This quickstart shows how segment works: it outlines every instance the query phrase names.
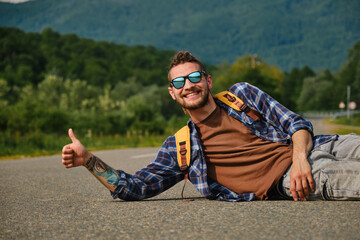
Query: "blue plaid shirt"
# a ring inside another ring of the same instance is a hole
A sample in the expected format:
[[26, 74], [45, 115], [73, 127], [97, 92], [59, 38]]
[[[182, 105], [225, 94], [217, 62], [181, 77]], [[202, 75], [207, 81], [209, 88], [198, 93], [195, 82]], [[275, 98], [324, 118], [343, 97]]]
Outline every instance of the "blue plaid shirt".
[[[274, 142], [280, 142], [292, 145], [291, 136], [297, 131], [301, 129], [306, 129], [312, 134], [314, 144], [314, 148], [324, 143], [337, 139], [338, 135], [326, 135], [313, 136], [313, 132], [312, 126], [310, 122], [305, 120], [299, 115], [291, 111], [283, 106], [266, 93], [255, 87], [247, 83], [237, 83], [228, 90], [244, 101], [244, 103], [262, 115], [262, 119], [255, 121], [244, 113], [235, 110], [218, 100], [215, 100], [218, 105], [228, 111], [229, 115], [240, 121], [255, 134], [262, 139]], [[154, 161], [146, 167], [132, 175], [118, 169], [120, 176], [120, 180], [115, 191], [111, 193], [114, 198], [120, 198], [126, 200], [140, 200], [146, 198], [152, 197], [170, 188], [184, 179], [184, 175], [181, 171], [177, 162], [177, 157], [175, 137], [173, 136], [167, 138]], [[250, 201], [255, 199], [255, 193], [245, 193], [239, 194], [232, 191], [207, 177], [207, 170], [205, 158], [199, 136], [194, 124], [191, 119], [187, 122], [191, 133], [191, 164], [189, 170], [189, 179], [203, 196], [209, 199], [231, 201]]]

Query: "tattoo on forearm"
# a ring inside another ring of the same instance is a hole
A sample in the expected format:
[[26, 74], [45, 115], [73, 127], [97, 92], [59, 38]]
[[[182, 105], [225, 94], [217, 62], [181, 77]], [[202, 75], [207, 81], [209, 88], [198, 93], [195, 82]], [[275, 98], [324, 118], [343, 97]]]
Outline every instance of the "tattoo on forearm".
[[120, 177], [117, 171], [109, 166], [101, 160], [95, 156], [93, 156], [87, 161], [86, 166], [88, 169], [96, 175], [105, 179], [106, 183], [107, 183], [116, 187], [120, 179]]
[[89, 158], [85, 165], [87, 166], [85, 167], [89, 169], [89, 170], [93, 169], [94, 164], [97, 158], [98, 157], [93, 156]]

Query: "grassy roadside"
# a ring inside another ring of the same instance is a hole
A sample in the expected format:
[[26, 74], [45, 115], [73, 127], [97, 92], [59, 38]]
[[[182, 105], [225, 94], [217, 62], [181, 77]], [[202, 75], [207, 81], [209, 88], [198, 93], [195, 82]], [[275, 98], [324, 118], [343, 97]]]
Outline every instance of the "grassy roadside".
[[334, 119], [336, 120], [330, 119], [328, 119], [324, 120], [324, 123], [331, 134], [337, 134], [341, 135], [353, 133], [360, 135], [360, 123], [359, 118], [355, 118], [352, 120], [344, 118], [339, 118], [341, 119]]
[[[67, 144], [72, 143], [68, 136], [49, 135], [38, 133], [39, 134], [18, 138], [14, 138], [10, 141], [0, 143], [0, 160], [20, 159], [30, 157], [44, 156], [61, 154], [62, 147]], [[147, 147], [156, 147], [161, 146], [167, 136], [159, 135], [155, 135], [141, 136], [143, 135], [129, 136], [113, 135], [111, 136], [94, 136], [90, 137], [82, 136], [76, 136], [89, 151], [104, 150], [128, 148]]]
[[[0, 135], [0, 160], [19, 159], [29, 157], [45, 156], [61, 154], [62, 147], [71, 142], [69, 138], [66, 134], [61, 135], [51, 134], [45, 134], [40, 132], [36, 132], [24, 136], [16, 135], [5, 135], [7, 134]], [[80, 141], [91, 151], [143, 147], [160, 147], [165, 140], [167, 136], [172, 135], [175, 131], [174, 129], [166, 131], [168, 132], [163, 135], [140, 135], [124, 136], [120, 135], [102, 136], [97, 136], [77, 135]], [[331, 134], [337, 134], [341, 135], [345, 134], [354, 133], [360, 135], [360, 114], [356, 114], [352, 119], [340, 118], [335, 120], [331, 119], [327, 119], [323, 122], [330, 135]]]

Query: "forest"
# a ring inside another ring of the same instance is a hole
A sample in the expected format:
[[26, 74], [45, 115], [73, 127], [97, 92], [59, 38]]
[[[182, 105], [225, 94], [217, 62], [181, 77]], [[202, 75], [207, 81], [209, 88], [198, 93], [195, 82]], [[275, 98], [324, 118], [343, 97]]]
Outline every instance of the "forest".
[[289, 71], [294, 67], [303, 67], [307, 65], [314, 69], [329, 69], [334, 72], [339, 70], [339, 63], [346, 60], [346, 50], [350, 48], [354, 42], [360, 39], [360, 23], [359, 19], [360, 1], [356, 0], [348, 0], [336, 1], [332, 0], [304, 1], [275, 0], [277, 1], [259, 0], [255, 1], [239, 0], [214, 1], [202, 0], [197, 0], [195, 5], [193, 0], [154, 0], [150, 1], [136, 0], [129, 1], [65, 0], [60, 1], [48, 0], [35, 0], [20, 4], [0, 3], [0, 26], [15, 27], [22, 29], [27, 32], [42, 32], [47, 26], [62, 34], [75, 33], [79, 36], [97, 40], [103, 40], [132, 46], [136, 45], [153, 46], [158, 49], [187, 49], [209, 64], [220, 64], [224, 61], [231, 63], [235, 61], [237, 57], [247, 54], [257, 54], [271, 64], [279, 67], [283, 70]]
[[[0, 156], [59, 152], [63, 144], [69, 141], [66, 136], [67, 129], [71, 127], [90, 146], [95, 148], [114, 147], [158, 146], [164, 140], [166, 135], [172, 134], [186, 122], [188, 118], [169, 96], [167, 74], [169, 61], [174, 54], [175, 50], [160, 50], [150, 46], [128, 46], [105, 41], [96, 41], [71, 34], [60, 34], [48, 27], [40, 33], [28, 33], [16, 28], [0, 27]], [[246, 81], [257, 86], [267, 92], [290, 109], [299, 112], [318, 110], [337, 110], [340, 101], [346, 101], [346, 88], [351, 85], [351, 98], [359, 104], [360, 94], [360, 40], [348, 51], [347, 61], [340, 66], [338, 73], [329, 70], [315, 71], [309, 66], [294, 68], [287, 72], [265, 62], [260, 56], [252, 55], [239, 56], [233, 63], [223, 63], [219, 65], [207, 65], [207, 69], [214, 79], [213, 93], [226, 89], [236, 82]]]

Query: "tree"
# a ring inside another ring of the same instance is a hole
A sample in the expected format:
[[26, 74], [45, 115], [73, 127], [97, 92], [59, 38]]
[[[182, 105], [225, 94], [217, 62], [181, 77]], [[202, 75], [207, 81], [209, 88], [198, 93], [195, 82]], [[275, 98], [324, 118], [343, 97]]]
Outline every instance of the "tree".
[[0, 79], [0, 107], [6, 107], [4, 106], [8, 105], [7, 95], [10, 90], [10, 88], [7, 83], [4, 79]]
[[60, 106], [62, 109], [74, 111], [86, 110], [90, 110], [95, 111], [98, 107], [98, 97], [100, 94], [102, 89], [99, 89], [87, 83], [86, 81], [77, 79], [75, 80], [66, 79], [64, 83], [64, 90], [61, 94]]
[[283, 83], [282, 96], [281, 95], [282, 103], [287, 107], [295, 111], [299, 110], [297, 103], [299, 97], [302, 90], [303, 84], [305, 78], [315, 76], [315, 74], [312, 69], [307, 66], [306, 66], [301, 69], [295, 68], [292, 69], [290, 73], [285, 73], [285, 75]]
[[341, 96], [343, 102], [346, 97], [346, 90], [347, 86], [351, 86], [351, 99], [357, 101], [357, 104], [360, 104], [360, 48], [360, 41], [359, 39], [349, 51], [347, 61], [340, 70], [339, 77], [336, 87], [338, 90], [338, 96]]
[[274, 66], [269, 65], [265, 62], [258, 56], [246, 55], [246, 56], [239, 58], [231, 65], [224, 63], [217, 69], [214, 75], [213, 92], [214, 93], [228, 89], [232, 85], [238, 82], [248, 82], [260, 88], [276, 98], [280, 96], [282, 85], [283, 77], [283, 73], [281, 70]]
[[54, 106], [58, 107], [60, 105], [61, 97], [61, 96], [64, 91], [64, 82], [62, 78], [54, 75], [47, 75], [44, 80], [40, 83], [38, 85], [38, 92], [37, 96], [39, 101], [40, 102], [49, 106]]
[[337, 109], [338, 102], [335, 96], [335, 79], [329, 70], [327, 70], [317, 74], [316, 76], [312, 77], [305, 78], [303, 82], [303, 86], [297, 103], [299, 111], [329, 110]]

